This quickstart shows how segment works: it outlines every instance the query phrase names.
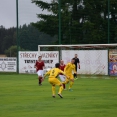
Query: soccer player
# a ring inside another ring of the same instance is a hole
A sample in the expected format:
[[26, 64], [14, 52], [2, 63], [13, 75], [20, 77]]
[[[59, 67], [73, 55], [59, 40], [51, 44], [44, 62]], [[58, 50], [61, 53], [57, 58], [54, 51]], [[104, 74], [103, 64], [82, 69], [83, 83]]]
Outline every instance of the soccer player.
[[[74, 61], [75, 59], [74, 65], [75, 63], [75, 69], [77, 73], [77, 68], [81, 69], [80, 68], [80, 62], [77, 54], [75, 54]], [[74, 78], [78, 79], [77, 78], [77, 76], [74, 72]]]
[[[65, 65], [63, 60], [61, 60], [60, 63], [60, 68], [63, 72], [64, 71]], [[59, 76], [61, 81], [63, 82], [67, 79], [65, 77], [61, 72]], [[63, 83], [63, 87], [65, 91], [65, 83]]]
[[60, 86], [58, 94], [60, 97], [61, 98], [63, 98], [62, 93], [61, 95], [63, 88], [63, 86], [61, 82], [59, 82], [61, 81], [57, 79], [58, 75], [61, 73], [65, 75], [67, 77], [63, 71], [58, 68], [60, 68], [60, 64], [58, 63], [56, 63], [55, 66], [55, 68], [52, 68], [50, 71], [46, 72], [46, 73], [44, 77], [44, 79], [46, 75], [49, 75], [49, 79], [48, 80], [49, 82], [52, 86], [52, 97], [55, 98], [55, 87], [56, 85]]
[[69, 82], [70, 82], [69, 89], [69, 91], [74, 91], [71, 89], [74, 82], [74, 80], [73, 71], [76, 75], [77, 73], [75, 69], [75, 63], [74, 65], [75, 59], [74, 58], [71, 60], [72, 61], [67, 64], [66, 65], [65, 70], [64, 68], [65, 75], [66, 73], [69, 78], [69, 81], [68, 79], [64, 82], [65, 84]]
[[38, 77], [39, 82], [39, 86], [43, 85], [42, 84], [43, 74], [43, 69], [45, 66], [44, 62], [42, 60], [42, 56], [39, 56], [37, 61], [36, 62], [34, 66], [36, 69]]

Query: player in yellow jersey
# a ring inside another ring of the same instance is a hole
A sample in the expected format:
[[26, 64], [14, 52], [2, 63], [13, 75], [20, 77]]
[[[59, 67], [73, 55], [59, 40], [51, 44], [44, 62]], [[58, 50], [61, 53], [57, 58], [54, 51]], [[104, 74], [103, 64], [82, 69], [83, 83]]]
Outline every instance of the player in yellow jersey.
[[71, 88], [74, 82], [74, 78], [73, 73], [77, 74], [77, 71], [76, 73], [74, 62], [75, 62], [74, 58], [71, 60], [72, 61], [65, 65], [67, 66], [64, 68], [64, 73], [69, 77], [69, 81], [68, 79], [64, 82], [66, 83], [70, 82], [69, 89], [69, 91], [73, 91], [72, 90]]
[[61, 94], [63, 89], [63, 85], [62, 84], [57, 78], [60, 73], [61, 73], [67, 77], [63, 71], [59, 69], [60, 65], [61, 64], [57, 63], [55, 65], [56, 68], [52, 68], [51, 70], [46, 73], [44, 77], [47, 75], [49, 75], [49, 79], [48, 80], [49, 82], [52, 86], [52, 97], [55, 98], [55, 87], [56, 85], [60, 86], [58, 94], [61, 98], [63, 98], [62, 94]]

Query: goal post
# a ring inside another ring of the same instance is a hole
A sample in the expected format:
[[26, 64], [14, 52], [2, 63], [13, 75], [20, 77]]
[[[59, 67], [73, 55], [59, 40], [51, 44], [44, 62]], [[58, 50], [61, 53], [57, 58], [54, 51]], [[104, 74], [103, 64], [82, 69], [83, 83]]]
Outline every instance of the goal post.
[[42, 47], [63, 47], [72, 48], [70, 47], [75, 48], [101, 48], [99, 47], [104, 48], [114, 48], [112, 47], [116, 48], [117, 47], [117, 43], [113, 44], [82, 44], [68, 45], [38, 45], [38, 50]]
[[[59, 62], [61, 58], [62, 59], [63, 59], [66, 65], [74, 56], [74, 54], [78, 54], [79, 60], [80, 58], [81, 69], [78, 70], [78, 73], [81, 74], [88, 74], [109, 75], [117, 75], [117, 44], [79, 44], [77, 45], [38, 45], [38, 53], [45, 50], [48, 51], [55, 51], [55, 50], [59, 52]], [[113, 56], [115, 60], [111, 60]], [[114, 52], [114, 56], [113, 53], [113, 51]]]

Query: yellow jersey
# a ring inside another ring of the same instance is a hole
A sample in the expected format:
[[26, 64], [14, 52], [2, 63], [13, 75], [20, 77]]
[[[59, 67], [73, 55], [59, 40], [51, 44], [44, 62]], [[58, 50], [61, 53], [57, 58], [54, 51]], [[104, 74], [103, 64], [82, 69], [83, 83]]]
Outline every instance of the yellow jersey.
[[45, 74], [46, 75], [44, 76], [49, 75], [49, 78], [57, 78], [60, 73], [62, 73], [64, 75], [66, 74], [61, 70], [58, 68], [53, 68]]
[[65, 66], [64, 71], [64, 73], [67, 74], [72, 74], [72, 72], [76, 73], [75, 66], [75, 64], [69, 63]]

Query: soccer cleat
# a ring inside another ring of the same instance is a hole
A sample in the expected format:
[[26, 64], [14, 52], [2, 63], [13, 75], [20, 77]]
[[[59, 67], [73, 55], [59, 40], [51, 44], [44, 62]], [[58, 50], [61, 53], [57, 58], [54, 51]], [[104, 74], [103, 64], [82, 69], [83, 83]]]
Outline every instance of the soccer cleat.
[[55, 98], [55, 95], [54, 95], [51, 97]]
[[77, 80], [78, 78], [77, 77], [73, 80]]
[[40, 87], [42, 84], [39, 84]]
[[61, 97], [59, 98], [63, 98], [64, 97], [60, 94], [57, 94]]
[[69, 89], [69, 91], [74, 91], [71, 89]]

